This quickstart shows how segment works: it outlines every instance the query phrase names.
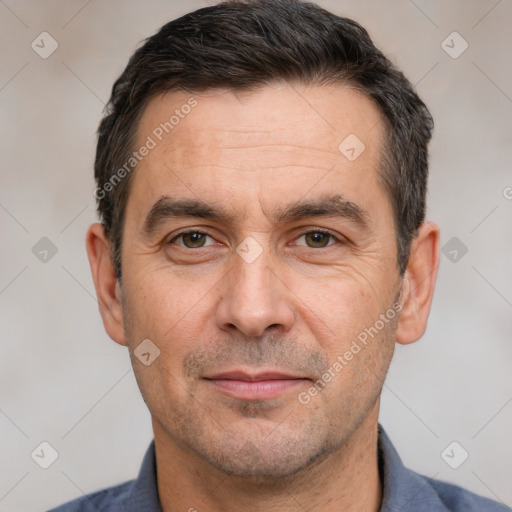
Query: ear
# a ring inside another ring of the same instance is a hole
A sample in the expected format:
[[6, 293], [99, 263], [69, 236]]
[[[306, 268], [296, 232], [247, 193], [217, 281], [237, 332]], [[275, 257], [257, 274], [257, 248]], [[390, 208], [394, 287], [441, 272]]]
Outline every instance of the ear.
[[121, 296], [121, 289], [116, 276], [115, 270], [110, 258], [110, 244], [105, 234], [103, 226], [99, 223], [95, 223], [89, 227], [86, 237], [86, 247], [99, 305], [100, 312], [106, 332], [116, 342], [122, 345], [126, 345], [125, 334], [123, 320]]
[[432, 301], [439, 262], [439, 243], [440, 237], [439, 228], [434, 222], [426, 222], [419, 227], [418, 234], [413, 238], [408, 265], [404, 277], [401, 299], [402, 307], [396, 333], [396, 342], [403, 344], [408, 344], [418, 340], [424, 334]]

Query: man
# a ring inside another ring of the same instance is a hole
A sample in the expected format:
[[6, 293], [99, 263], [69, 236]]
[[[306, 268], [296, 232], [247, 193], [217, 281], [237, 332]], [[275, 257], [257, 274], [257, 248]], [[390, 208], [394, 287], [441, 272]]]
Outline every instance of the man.
[[427, 147], [432, 131], [432, 117], [403, 75], [375, 48], [366, 31], [355, 22], [334, 15], [314, 5], [291, 0], [225, 2], [202, 9], [169, 23], [137, 50], [115, 85], [99, 133], [95, 170], [101, 224], [92, 224], [87, 235], [87, 248], [105, 329], [113, 340], [128, 347], [137, 381], [152, 416], [154, 438], [137, 479], [60, 507], [57, 511], [299, 511], [499, 511], [505, 507], [452, 485], [426, 478], [406, 469], [378, 421], [379, 398], [396, 343], [409, 344], [423, 336], [431, 303], [439, 258], [439, 228], [424, 219], [428, 168]]

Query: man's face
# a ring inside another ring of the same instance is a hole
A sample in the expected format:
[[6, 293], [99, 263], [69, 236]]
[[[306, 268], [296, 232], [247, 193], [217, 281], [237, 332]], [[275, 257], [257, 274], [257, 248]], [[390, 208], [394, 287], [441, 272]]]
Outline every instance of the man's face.
[[[396, 323], [390, 311], [400, 291], [392, 207], [378, 177], [384, 133], [378, 110], [364, 95], [347, 87], [300, 87], [279, 84], [241, 95], [222, 90], [193, 95], [197, 106], [183, 109], [191, 95], [173, 92], [153, 98], [144, 112], [138, 130], [137, 149], [151, 136], [157, 145], [140, 162], [133, 179], [125, 216], [122, 256], [122, 303], [126, 337], [139, 386], [153, 417], [155, 437], [198, 460], [235, 475], [276, 477], [292, 474], [341, 447], [365, 418], [377, 419], [378, 399], [394, 347]], [[146, 367], [132, 353], [146, 338], [159, 348], [160, 356]], [[160, 142], [154, 131], [178, 109], [182, 115]], [[352, 133], [366, 145], [359, 157], [360, 146], [338, 147]], [[174, 202], [186, 200], [190, 202], [181, 210]], [[310, 389], [318, 380], [317, 393]]]

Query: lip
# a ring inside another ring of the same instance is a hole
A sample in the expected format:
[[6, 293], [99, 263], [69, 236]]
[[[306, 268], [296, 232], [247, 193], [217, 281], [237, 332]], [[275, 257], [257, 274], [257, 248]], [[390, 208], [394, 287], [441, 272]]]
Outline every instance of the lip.
[[308, 378], [289, 374], [277, 371], [266, 371], [256, 373], [236, 370], [236, 371], [223, 372], [204, 377], [207, 383], [211, 384], [216, 390], [234, 398], [246, 400], [267, 400], [275, 398], [298, 386], [302, 385], [309, 380]]

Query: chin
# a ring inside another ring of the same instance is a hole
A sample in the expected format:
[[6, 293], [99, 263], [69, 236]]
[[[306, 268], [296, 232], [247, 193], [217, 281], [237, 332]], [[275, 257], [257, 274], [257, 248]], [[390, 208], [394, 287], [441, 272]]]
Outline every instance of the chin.
[[284, 431], [277, 435], [278, 425], [273, 432], [260, 432], [260, 436], [243, 433], [239, 436], [233, 435], [226, 435], [224, 439], [195, 445], [194, 450], [202, 459], [221, 472], [232, 477], [238, 478], [253, 484], [276, 485], [278, 481], [282, 483], [291, 477], [296, 477], [300, 472], [317, 464], [336, 449], [335, 443], [322, 436], [320, 432], [303, 431], [299, 434]]

